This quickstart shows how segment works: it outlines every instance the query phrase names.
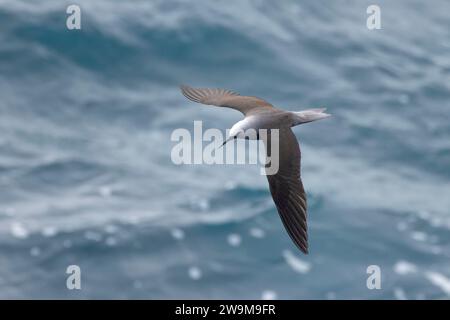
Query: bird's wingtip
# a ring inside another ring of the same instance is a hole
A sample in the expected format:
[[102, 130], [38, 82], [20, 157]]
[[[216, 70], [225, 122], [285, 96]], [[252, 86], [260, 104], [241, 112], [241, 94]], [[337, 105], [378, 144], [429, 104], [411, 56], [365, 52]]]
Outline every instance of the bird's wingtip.
[[192, 96], [192, 94], [190, 93], [193, 89], [193, 88], [189, 86], [184, 84], [180, 84], [179, 87], [181, 92], [184, 96], [190, 100], [196, 101]]
[[307, 245], [301, 245], [303, 246], [298, 246], [301, 252], [305, 254], [306, 255], [310, 254], [309, 253], [309, 249]]

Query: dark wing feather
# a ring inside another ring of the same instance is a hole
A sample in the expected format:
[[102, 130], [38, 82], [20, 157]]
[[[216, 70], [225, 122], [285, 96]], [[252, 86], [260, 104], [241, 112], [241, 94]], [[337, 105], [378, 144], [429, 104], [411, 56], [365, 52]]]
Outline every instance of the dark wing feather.
[[[300, 164], [301, 156], [298, 142], [294, 134], [290, 128], [284, 128], [279, 130], [279, 169], [277, 173], [273, 175], [267, 175], [271, 194], [283, 223], [289, 235], [298, 248], [307, 255], [308, 252], [307, 214], [307, 205], [306, 194], [300, 176]], [[271, 143], [265, 142], [269, 157], [273, 149], [273, 143], [271, 148]], [[274, 140], [270, 135], [268, 140]], [[270, 141], [272, 143], [276, 141]]]
[[271, 104], [257, 97], [246, 96], [242, 96], [230, 90], [225, 89], [199, 88], [194, 88], [184, 85], [180, 87], [184, 96], [192, 101], [204, 104], [231, 108], [239, 111], [246, 115], [256, 108], [274, 108]]

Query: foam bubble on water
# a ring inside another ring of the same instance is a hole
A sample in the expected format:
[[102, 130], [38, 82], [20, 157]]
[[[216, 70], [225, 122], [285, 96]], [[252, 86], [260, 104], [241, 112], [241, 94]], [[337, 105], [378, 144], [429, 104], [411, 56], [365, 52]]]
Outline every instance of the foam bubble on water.
[[112, 237], [107, 237], [105, 241], [106, 245], [110, 246], [114, 246], [117, 245], [117, 241], [116, 238]]
[[429, 271], [425, 273], [425, 277], [434, 285], [438, 287], [444, 292], [448, 295], [450, 296], [450, 279], [443, 275], [443, 274], [436, 272]]
[[102, 235], [100, 233], [92, 231], [87, 231], [84, 233], [84, 237], [88, 240], [96, 241], [97, 242], [102, 240]]
[[253, 237], [256, 238], [260, 238], [259, 239], [264, 237], [265, 235], [265, 234], [264, 230], [254, 227], [256, 228], [252, 228], [249, 230], [249, 234]]
[[202, 276], [202, 271], [197, 267], [193, 266], [188, 269], [188, 273], [189, 277], [193, 280], [199, 280]]
[[107, 198], [105, 197], [110, 197], [112, 195], [112, 191], [111, 187], [107, 186], [101, 186], [98, 191], [101, 196]]
[[227, 238], [227, 240], [230, 246], [236, 247], [240, 245], [242, 240], [240, 235], [236, 234], [230, 234]]
[[210, 205], [209, 200], [205, 198], [201, 198], [194, 196], [189, 199], [190, 207], [193, 209], [203, 211], [207, 211], [210, 207]]
[[423, 232], [417, 231], [415, 231], [411, 233], [411, 237], [415, 240], [421, 242], [423, 242], [427, 240], [427, 234]]
[[309, 272], [311, 268], [311, 264], [307, 262], [302, 260], [296, 256], [290, 251], [288, 250], [284, 250], [283, 253], [283, 257], [284, 257], [287, 264], [295, 271], [304, 274]]
[[11, 225], [10, 230], [12, 235], [17, 238], [22, 239], [24, 239], [28, 237], [29, 233], [28, 231], [22, 223], [18, 222], [13, 222]]
[[184, 231], [178, 228], [175, 228], [171, 230], [171, 234], [174, 239], [179, 240], [185, 239], [184, 238], [185, 236]]
[[40, 255], [41, 251], [39, 247], [32, 247], [30, 250], [30, 255], [34, 257], [36, 257]]
[[58, 231], [57, 230], [55, 227], [51, 226], [47, 226], [43, 228], [41, 232], [43, 236], [48, 237], [52, 237], [56, 235]]
[[277, 293], [275, 291], [271, 290], [265, 290], [262, 292], [261, 299], [264, 300], [276, 300], [277, 298]]
[[209, 209], [210, 205], [208, 200], [206, 199], [200, 199], [197, 203], [199, 207], [202, 211], [205, 211]]
[[405, 293], [403, 289], [398, 287], [396, 288], [394, 288], [394, 295], [397, 300], [407, 300], [406, 294]]
[[394, 272], [395, 272], [400, 275], [405, 275], [417, 272], [417, 267], [413, 264], [409, 262], [400, 260], [394, 266]]

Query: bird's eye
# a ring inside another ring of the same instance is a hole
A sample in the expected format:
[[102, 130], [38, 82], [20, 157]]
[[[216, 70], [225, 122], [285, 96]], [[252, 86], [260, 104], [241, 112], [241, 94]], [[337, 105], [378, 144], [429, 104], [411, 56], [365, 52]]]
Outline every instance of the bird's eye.
[[237, 136], [234, 136], [234, 140], [238, 139], [237, 138]]

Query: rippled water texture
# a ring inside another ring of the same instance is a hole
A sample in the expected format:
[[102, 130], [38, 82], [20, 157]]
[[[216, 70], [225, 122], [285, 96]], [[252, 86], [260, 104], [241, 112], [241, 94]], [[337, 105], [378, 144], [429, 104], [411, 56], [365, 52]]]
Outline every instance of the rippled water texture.
[[[76, 1], [82, 9], [82, 30], [66, 29], [66, 8], [71, 2], [53, 0], [35, 1], [0, 1], [0, 298], [158, 298], [401, 299], [448, 298], [450, 294], [450, 29], [448, 1], [379, 1], [383, 29], [371, 31], [366, 27], [368, 1], [105, 1]], [[300, 254], [285, 232], [270, 197], [266, 180], [255, 166], [175, 166], [170, 159], [172, 131], [177, 128], [193, 129], [193, 120], [203, 120], [203, 128], [230, 128], [241, 116], [238, 112], [197, 105], [186, 100], [176, 87], [181, 84], [230, 88], [243, 94], [260, 96], [290, 111], [326, 105], [333, 118], [295, 128], [303, 152], [302, 175], [309, 199], [310, 256]], [[82, 290], [66, 289], [66, 268], [73, 263], [82, 269]], [[382, 290], [366, 289], [366, 267], [378, 264], [382, 273]]]

